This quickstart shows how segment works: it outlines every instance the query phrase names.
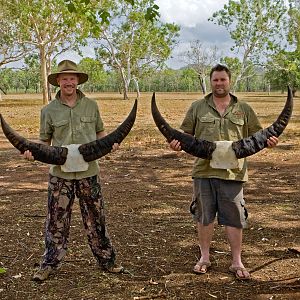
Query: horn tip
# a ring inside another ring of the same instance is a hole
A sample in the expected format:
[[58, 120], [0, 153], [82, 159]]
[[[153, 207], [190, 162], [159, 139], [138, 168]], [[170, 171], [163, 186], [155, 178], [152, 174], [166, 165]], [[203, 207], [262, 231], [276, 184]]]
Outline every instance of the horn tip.
[[152, 99], [152, 101], [155, 101], [155, 92], [153, 92]]

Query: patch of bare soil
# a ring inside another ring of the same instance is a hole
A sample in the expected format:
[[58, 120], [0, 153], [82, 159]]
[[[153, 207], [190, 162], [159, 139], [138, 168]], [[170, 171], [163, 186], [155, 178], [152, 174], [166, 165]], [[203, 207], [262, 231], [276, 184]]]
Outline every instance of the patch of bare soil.
[[192, 168], [193, 158], [185, 153], [178, 154], [167, 149], [134, 149], [113, 153], [100, 160], [102, 185], [106, 203], [108, 228], [117, 251], [118, 261], [126, 267], [128, 274], [112, 275], [99, 270], [88, 246], [84, 235], [78, 203], [74, 207], [68, 252], [64, 260], [64, 264], [60, 271], [49, 280], [41, 284], [33, 282], [31, 278], [43, 254], [44, 223], [46, 214], [46, 195], [48, 166], [38, 162], [31, 163], [23, 160], [1, 135], [0, 168], [0, 250], [0, 266], [6, 268], [7, 272], [0, 275], [0, 299], [174, 299], [300, 299], [300, 264], [299, 163], [299, 151], [295, 145], [283, 145], [271, 150], [265, 150], [249, 159], [250, 179], [245, 188], [245, 196], [249, 213], [249, 227], [244, 232], [244, 243], [243, 252], [244, 262], [251, 272], [252, 280], [245, 282], [237, 281], [228, 271], [230, 260], [230, 254], [223, 228], [216, 226], [212, 247], [212, 267], [208, 273], [200, 276], [192, 273], [192, 268], [199, 256], [195, 228], [189, 210], [192, 182], [189, 174]]

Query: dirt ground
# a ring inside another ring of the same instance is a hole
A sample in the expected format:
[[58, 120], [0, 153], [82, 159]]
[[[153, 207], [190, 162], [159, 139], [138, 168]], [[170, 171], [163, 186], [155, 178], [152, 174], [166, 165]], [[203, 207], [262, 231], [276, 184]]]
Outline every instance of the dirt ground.
[[[133, 134], [120, 150], [100, 159], [102, 187], [106, 205], [108, 229], [117, 252], [117, 260], [129, 271], [124, 275], [112, 275], [99, 270], [88, 246], [83, 229], [78, 203], [74, 205], [68, 253], [59, 272], [44, 283], [33, 282], [31, 278], [40, 261], [44, 248], [44, 224], [46, 213], [46, 198], [48, 166], [42, 163], [25, 161], [9, 143], [0, 130], [0, 266], [7, 271], [0, 275], [0, 299], [82, 299], [86, 300], [99, 299], [234, 299], [300, 299], [300, 252], [299, 171], [300, 151], [299, 145], [300, 135], [295, 125], [291, 127], [290, 133], [284, 136], [279, 146], [274, 149], [267, 149], [249, 158], [249, 180], [245, 186], [245, 196], [249, 217], [248, 228], [244, 230], [243, 259], [252, 276], [250, 281], [240, 282], [229, 273], [230, 255], [228, 244], [222, 227], [216, 226], [211, 251], [212, 267], [206, 275], [192, 274], [192, 268], [199, 256], [196, 231], [189, 209], [192, 193], [192, 183], [190, 174], [194, 158], [185, 153], [172, 152], [164, 143], [158, 142], [160, 133], [147, 131], [146, 121], [143, 126], [136, 125], [133, 129]], [[0, 105], [0, 111], [13, 127], [33, 140], [37, 135], [37, 128], [26, 130], [20, 125], [27, 112], [38, 119], [40, 104], [13, 106], [4, 101]], [[137, 122], [143, 120], [143, 104], [148, 110], [149, 102], [142, 102]], [[297, 125], [300, 119], [298, 110], [291, 121]], [[107, 104], [102, 103], [109, 111], [114, 109]], [[183, 113], [175, 118], [180, 122]], [[154, 128], [151, 117], [148, 122]], [[163, 111], [170, 118], [167, 109]], [[189, 106], [189, 102], [184, 104], [185, 108]], [[124, 115], [129, 111], [125, 108]], [[115, 120], [110, 125], [115, 126]]]

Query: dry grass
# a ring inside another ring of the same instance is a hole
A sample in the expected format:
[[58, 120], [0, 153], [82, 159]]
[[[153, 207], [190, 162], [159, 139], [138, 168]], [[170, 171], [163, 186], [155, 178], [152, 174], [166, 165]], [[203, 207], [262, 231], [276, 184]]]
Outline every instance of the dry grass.
[[[0, 104], [0, 111], [12, 127], [29, 139], [38, 137], [39, 119], [39, 112], [43, 105], [41, 95], [36, 94], [20, 95], [4, 95], [3, 100]], [[128, 137], [124, 142], [124, 147], [132, 147], [136, 142], [138, 146], [147, 146], [152, 143], [161, 145], [165, 143], [164, 139], [158, 131], [152, 119], [150, 106], [152, 93], [143, 93], [138, 103], [138, 109], [137, 118], [133, 129]], [[122, 100], [122, 95], [118, 93], [98, 93], [86, 95], [94, 99], [98, 102], [103, 120], [107, 130], [109, 132], [118, 126], [124, 120], [131, 109], [135, 97], [135, 93], [129, 94], [130, 98], [128, 101]], [[186, 111], [192, 102], [202, 97], [197, 93], [156, 93], [156, 98], [159, 109], [169, 124], [178, 129]], [[270, 95], [266, 93], [241, 93], [236, 95], [242, 100], [246, 101], [252, 106], [257, 113], [263, 126], [266, 127], [274, 122], [284, 106], [286, 94], [274, 93]], [[292, 139], [295, 135], [299, 136], [298, 130], [300, 119], [300, 107], [298, 98], [295, 98], [293, 115], [288, 127], [288, 132], [284, 134], [285, 138]]]

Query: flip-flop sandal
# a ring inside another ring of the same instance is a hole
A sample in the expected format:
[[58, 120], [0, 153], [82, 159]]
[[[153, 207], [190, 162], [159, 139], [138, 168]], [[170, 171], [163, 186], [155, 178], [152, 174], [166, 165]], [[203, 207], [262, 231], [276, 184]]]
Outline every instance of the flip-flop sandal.
[[[203, 262], [198, 261], [194, 267], [193, 270], [194, 273], [199, 274], [203, 274], [207, 273], [208, 269], [211, 267], [211, 263], [209, 262], [201, 261]], [[205, 266], [204, 270], [201, 270], [203, 266]]]
[[[234, 274], [237, 279], [242, 280], [249, 280], [251, 276], [250, 275], [249, 270], [248, 272], [246, 268], [240, 267], [236, 267], [230, 266], [229, 269], [230, 272]], [[238, 273], [238, 271], [241, 271], [243, 273], [246, 271], [249, 273], [249, 276], [245, 277], [244, 276], [240, 276]]]

